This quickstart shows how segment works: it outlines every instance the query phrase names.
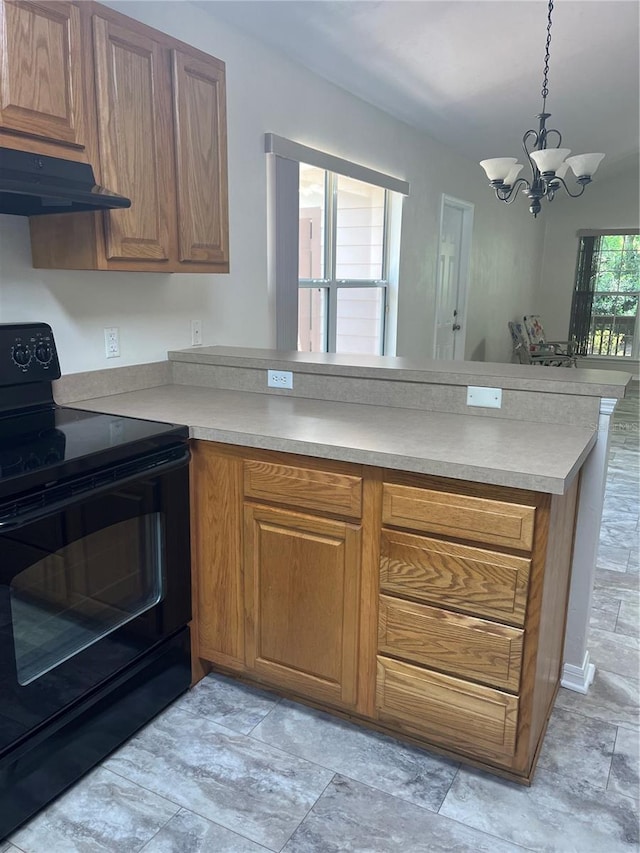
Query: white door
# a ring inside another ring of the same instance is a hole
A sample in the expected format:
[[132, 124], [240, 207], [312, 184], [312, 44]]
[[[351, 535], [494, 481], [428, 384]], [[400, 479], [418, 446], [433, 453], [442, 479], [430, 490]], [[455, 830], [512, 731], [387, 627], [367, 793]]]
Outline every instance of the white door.
[[464, 349], [466, 330], [466, 307], [473, 212], [473, 205], [444, 195], [442, 200], [437, 279], [434, 345], [434, 358], [439, 359], [459, 360], [464, 358]]

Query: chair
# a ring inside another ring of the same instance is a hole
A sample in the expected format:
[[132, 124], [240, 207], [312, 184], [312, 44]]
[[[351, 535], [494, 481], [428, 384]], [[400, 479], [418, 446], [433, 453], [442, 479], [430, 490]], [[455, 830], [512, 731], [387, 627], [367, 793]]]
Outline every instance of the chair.
[[543, 349], [539, 344], [537, 349], [532, 348], [523, 323], [509, 321], [508, 325], [513, 343], [513, 353], [518, 359], [521, 364], [548, 366], [571, 367], [576, 367], [576, 360], [575, 356], [556, 352], [548, 346]]
[[540, 321], [540, 315], [529, 315], [523, 317], [523, 322], [526, 334], [529, 340], [530, 348], [532, 352], [542, 351], [551, 349], [555, 353], [572, 357], [576, 356], [576, 348], [575, 341], [547, 341], [543, 327]]

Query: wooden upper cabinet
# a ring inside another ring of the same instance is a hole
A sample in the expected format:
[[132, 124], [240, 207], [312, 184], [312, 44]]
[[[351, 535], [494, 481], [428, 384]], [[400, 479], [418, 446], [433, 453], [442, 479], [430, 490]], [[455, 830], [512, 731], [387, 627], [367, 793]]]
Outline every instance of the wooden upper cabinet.
[[225, 65], [214, 58], [205, 60], [191, 56], [182, 51], [172, 50], [172, 65], [175, 127], [177, 206], [179, 262], [228, 265], [228, 202], [226, 132]]
[[[34, 3], [17, 0], [1, 0], [0, 9], [0, 130], [16, 135], [15, 147], [30, 149], [20, 138], [25, 136], [69, 147], [82, 149], [85, 144], [84, 66], [81, 46], [80, 9], [69, 2]], [[3, 144], [12, 145], [5, 137]]]
[[172, 183], [171, 164], [172, 147], [170, 105], [166, 95], [170, 87], [160, 45], [151, 39], [96, 15], [93, 19], [94, 51], [99, 148], [102, 180], [107, 187], [132, 199], [132, 208], [104, 213], [105, 250], [107, 259], [124, 259], [148, 261], [169, 261], [171, 254], [170, 217], [171, 194], [168, 190]]
[[[61, 3], [43, 4], [43, 10], [66, 8], [70, 27], [78, 21], [86, 60], [87, 154], [98, 183], [131, 199], [131, 208], [113, 211], [32, 217], [30, 224], [34, 267], [45, 268], [177, 272], [229, 272], [229, 258], [225, 74], [224, 63], [116, 11], [86, 0], [78, 7]], [[34, 93], [47, 77], [38, 65], [32, 72]], [[37, 11], [41, 6], [29, 3], [24, 6]], [[21, 13], [23, 3], [12, 3]], [[10, 84], [16, 86], [13, 68]]]

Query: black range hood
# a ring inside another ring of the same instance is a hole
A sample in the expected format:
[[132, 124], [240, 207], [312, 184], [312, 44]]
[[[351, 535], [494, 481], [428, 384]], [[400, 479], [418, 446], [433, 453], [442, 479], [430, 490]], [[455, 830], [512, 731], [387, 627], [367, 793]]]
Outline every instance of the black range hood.
[[27, 216], [131, 207], [131, 200], [107, 189], [96, 185], [92, 167], [88, 164], [0, 147], [0, 213]]

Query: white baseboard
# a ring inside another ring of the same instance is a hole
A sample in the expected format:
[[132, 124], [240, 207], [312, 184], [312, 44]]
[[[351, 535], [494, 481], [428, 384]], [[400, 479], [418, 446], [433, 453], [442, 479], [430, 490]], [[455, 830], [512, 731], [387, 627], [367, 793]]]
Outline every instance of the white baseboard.
[[590, 661], [589, 651], [586, 650], [582, 666], [577, 666], [565, 663], [563, 667], [561, 682], [561, 686], [579, 693], [586, 694], [594, 678], [595, 672], [595, 666]]

